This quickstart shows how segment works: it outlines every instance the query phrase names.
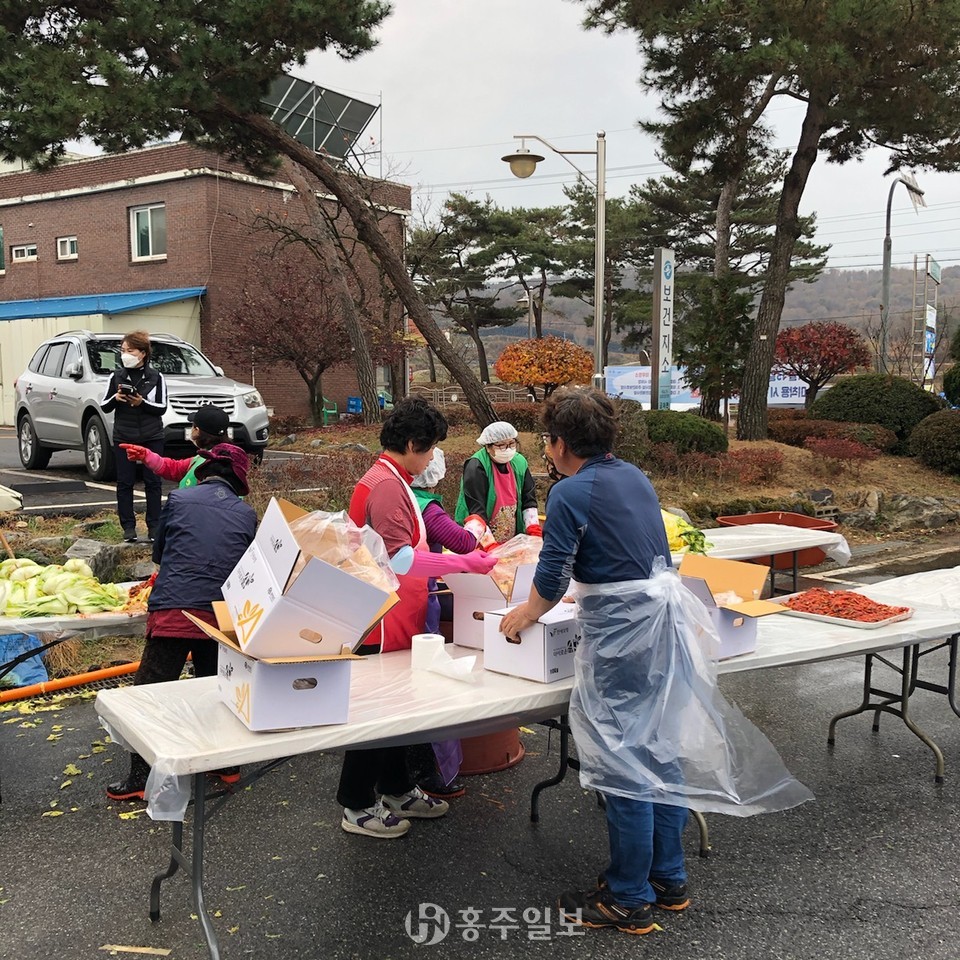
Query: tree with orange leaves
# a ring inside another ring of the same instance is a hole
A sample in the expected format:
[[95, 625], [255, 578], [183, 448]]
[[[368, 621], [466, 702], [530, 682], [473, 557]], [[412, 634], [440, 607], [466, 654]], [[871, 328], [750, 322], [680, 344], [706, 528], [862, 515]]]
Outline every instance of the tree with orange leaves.
[[591, 352], [571, 341], [555, 336], [547, 336], [540, 339], [526, 339], [515, 342], [504, 349], [493, 368], [500, 380], [526, 387], [534, 400], [538, 400], [536, 388], [543, 387], [543, 398], [548, 397], [557, 387], [571, 383], [589, 384], [593, 373], [593, 356]]

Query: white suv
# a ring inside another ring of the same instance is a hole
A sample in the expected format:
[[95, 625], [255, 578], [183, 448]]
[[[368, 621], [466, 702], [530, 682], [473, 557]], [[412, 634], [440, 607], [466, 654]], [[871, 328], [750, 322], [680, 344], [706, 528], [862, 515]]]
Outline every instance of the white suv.
[[[113, 476], [112, 414], [104, 414], [99, 408], [110, 374], [118, 366], [122, 334], [81, 331], [66, 332], [43, 342], [16, 383], [16, 422], [20, 460], [27, 469], [43, 469], [57, 450], [83, 450], [88, 474], [95, 480], [109, 479]], [[202, 404], [214, 404], [229, 414], [232, 440], [259, 459], [268, 441], [268, 415], [260, 393], [251, 386], [229, 379], [191, 344], [173, 335], [151, 334], [151, 365], [163, 374], [168, 394], [168, 409], [163, 417], [167, 447], [189, 447], [190, 425], [187, 417]]]

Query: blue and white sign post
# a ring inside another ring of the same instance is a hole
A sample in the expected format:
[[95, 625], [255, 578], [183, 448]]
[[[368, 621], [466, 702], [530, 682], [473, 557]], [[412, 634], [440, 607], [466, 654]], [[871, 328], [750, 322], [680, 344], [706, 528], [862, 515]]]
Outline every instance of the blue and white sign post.
[[674, 277], [675, 269], [674, 250], [665, 248], [657, 248], [654, 257], [654, 276], [651, 344], [651, 409], [669, 409], [671, 398], [671, 379], [674, 301]]

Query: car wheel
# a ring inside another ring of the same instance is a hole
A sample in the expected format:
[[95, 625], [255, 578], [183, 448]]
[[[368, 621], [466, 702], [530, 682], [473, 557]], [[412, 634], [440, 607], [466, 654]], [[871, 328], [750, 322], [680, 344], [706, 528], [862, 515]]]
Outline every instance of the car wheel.
[[29, 416], [25, 414], [20, 421], [18, 428], [18, 448], [22, 465], [27, 469], [43, 469], [47, 467], [52, 454], [51, 450], [41, 447], [31, 420]]
[[86, 427], [84, 437], [84, 451], [86, 468], [91, 478], [95, 480], [105, 480], [112, 479], [115, 474], [114, 454], [107, 436], [106, 428], [102, 421], [96, 416], [92, 416]]

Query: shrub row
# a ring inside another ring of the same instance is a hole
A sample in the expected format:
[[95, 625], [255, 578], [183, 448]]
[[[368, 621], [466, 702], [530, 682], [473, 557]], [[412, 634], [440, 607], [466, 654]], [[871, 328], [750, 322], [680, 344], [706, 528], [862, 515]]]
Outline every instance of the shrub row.
[[960, 410], [942, 410], [926, 418], [914, 429], [910, 439], [910, 450], [925, 466], [952, 474], [960, 474]]
[[867, 424], [878, 424], [896, 433], [897, 442], [890, 452], [897, 454], [908, 454], [910, 434], [922, 420], [941, 409], [943, 404], [939, 398], [909, 380], [884, 374], [873, 373], [858, 375], [843, 379], [816, 400], [809, 411], [811, 418]]
[[773, 441], [797, 447], [804, 447], [808, 439], [832, 439], [853, 441], [873, 448], [880, 452], [888, 452], [896, 446], [898, 439], [894, 432], [876, 423], [856, 423], [828, 420], [813, 419], [803, 415], [803, 411], [791, 411], [800, 416], [784, 417], [769, 417], [768, 422], [768, 438]]

